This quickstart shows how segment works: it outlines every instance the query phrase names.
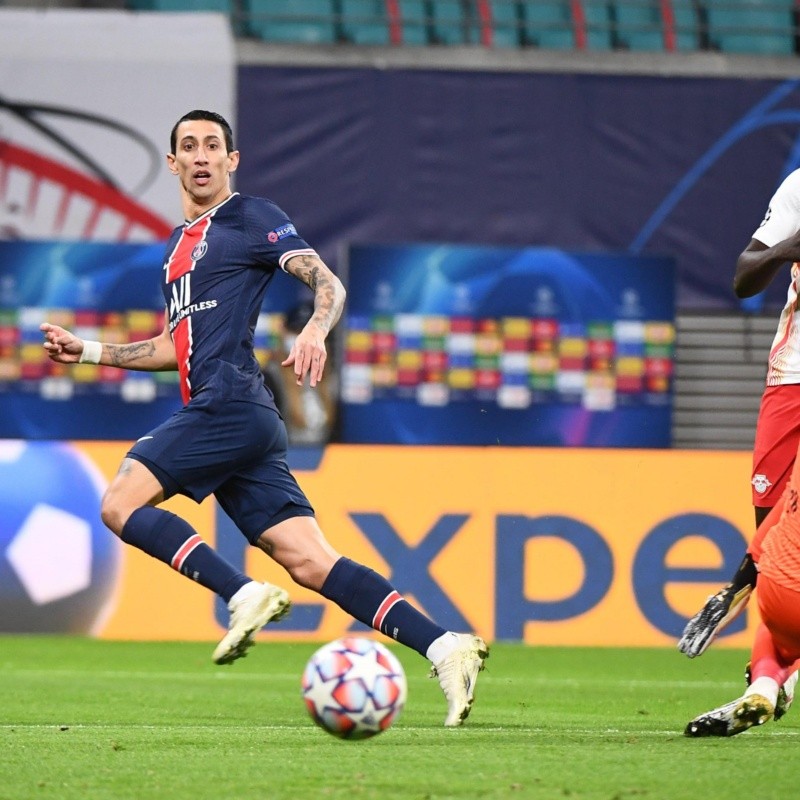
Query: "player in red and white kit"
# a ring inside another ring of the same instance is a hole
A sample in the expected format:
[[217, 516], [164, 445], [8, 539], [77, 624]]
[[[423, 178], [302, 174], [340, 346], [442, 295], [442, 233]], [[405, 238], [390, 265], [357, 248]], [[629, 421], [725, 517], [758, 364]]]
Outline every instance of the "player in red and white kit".
[[[782, 183], [772, 198], [764, 218], [745, 249], [738, 257], [733, 289], [739, 298], [754, 296], [767, 288], [785, 263], [792, 263], [786, 303], [781, 313], [769, 357], [766, 384], [759, 411], [753, 455], [751, 483], [756, 526], [760, 525], [780, 499], [794, 464], [800, 442], [800, 321], [797, 309], [800, 278], [800, 170], [795, 170]], [[704, 606], [687, 624], [678, 645], [679, 650], [691, 658], [703, 653], [720, 632], [743, 610], [756, 584], [757, 572], [749, 551], [730, 583], [709, 598]]]
[[697, 717], [686, 726], [685, 735], [692, 737], [715, 736], [731, 736], [780, 716], [789, 708], [797, 681], [800, 664], [800, 514], [798, 494], [800, 490], [800, 460], [796, 460], [783, 495], [761, 525], [748, 551], [759, 572], [756, 595], [762, 620], [757, 630], [748, 671], [749, 686], [742, 697]]

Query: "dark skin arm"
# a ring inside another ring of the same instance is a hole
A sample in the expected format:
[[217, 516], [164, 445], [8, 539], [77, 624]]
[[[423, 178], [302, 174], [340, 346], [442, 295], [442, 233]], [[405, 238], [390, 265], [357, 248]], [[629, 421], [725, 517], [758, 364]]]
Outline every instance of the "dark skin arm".
[[753, 238], [738, 258], [733, 284], [734, 293], [740, 298], [752, 297], [767, 288], [783, 264], [800, 261], [800, 231], [794, 235], [768, 248], [763, 242]]
[[[730, 582], [713, 596], [709, 597], [702, 609], [687, 623], [679, 643], [679, 649], [690, 657], [702, 654], [722, 628], [735, 616], [737, 608], [742, 609], [757, 581], [757, 569], [750, 551], [748, 550]], [[755, 295], [767, 288], [783, 264], [800, 260], [800, 233], [769, 247], [754, 237], [737, 259], [733, 288], [737, 297], [744, 298]], [[755, 507], [757, 527], [769, 510]]]
[[[784, 264], [800, 261], [800, 232], [770, 247], [755, 238], [751, 239], [744, 251], [738, 256], [733, 284], [733, 288], [737, 297], [742, 298], [750, 297], [766, 289]], [[732, 582], [736, 585], [749, 582], [754, 573], [752, 563], [748, 556]], [[769, 512], [770, 508], [755, 507], [756, 527], [760, 525]]]
[[[788, 262], [800, 261], [800, 231], [794, 235], [770, 247], [754, 237], [737, 259], [736, 269], [733, 285], [736, 296], [740, 298], [750, 297], [766, 289], [782, 266]], [[755, 585], [757, 574], [752, 557], [748, 552], [739, 567], [730, 584], [735, 591], [749, 585]], [[756, 526], [759, 527], [771, 509], [767, 508], [755, 507]]]

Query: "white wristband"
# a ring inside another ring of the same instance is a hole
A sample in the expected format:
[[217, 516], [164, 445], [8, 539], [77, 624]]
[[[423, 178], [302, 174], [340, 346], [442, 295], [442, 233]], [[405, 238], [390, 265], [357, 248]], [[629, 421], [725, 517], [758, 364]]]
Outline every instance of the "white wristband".
[[83, 350], [79, 358], [79, 363], [99, 364], [102, 356], [102, 345], [99, 341], [84, 340], [83, 345]]

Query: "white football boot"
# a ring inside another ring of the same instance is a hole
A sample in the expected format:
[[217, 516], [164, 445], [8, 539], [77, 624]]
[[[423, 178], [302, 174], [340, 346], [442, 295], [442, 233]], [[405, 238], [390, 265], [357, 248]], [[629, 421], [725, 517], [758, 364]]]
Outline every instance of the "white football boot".
[[474, 694], [478, 673], [484, 669], [484, 663], [489, 654], [489, 649], [483, 639], [472, 634], [457, 634], [459, 645], [431, 668], [431, 677], [437, 677], [448, 703], [448, 713], [444, 723], [446, 727], [459, 727], [470, 713], [474, 698]]
[[800, 674], [795, 670], [786, 681], [780, 689], [775, 710], [775, 721], [779, 720], [789, 709], [793, 703], [796, 687]]
[[227, 605], [230, 612], [229, 629], [214, 651], [212, 659], [216, 664], [229, 664], [247, 654], [247, 649], [254, 644], [253, 635], [269, 622], [277, 621], [286, 615], [292, 606], [288, 594], [285, 590], [271, 584], [251, 581], [236, 592]]

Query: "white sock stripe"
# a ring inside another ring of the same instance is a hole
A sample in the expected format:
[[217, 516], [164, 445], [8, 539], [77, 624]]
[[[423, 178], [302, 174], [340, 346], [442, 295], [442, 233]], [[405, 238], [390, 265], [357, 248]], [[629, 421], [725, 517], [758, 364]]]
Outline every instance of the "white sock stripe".
[[372, 625], [373, 629], [380, 630], [383, 623], [386, 617], [395, 604], [399, 602], [404, 598], [395, 590], [385, 597], [379, 606], [373, 618]]
[[174, 555], [170, 564], [173, 569], [180, 571], [187, 558], [199, 545], [203, 544], [203, 540], [199, 535], [195, 534], [184, 542], [184, 543]]

